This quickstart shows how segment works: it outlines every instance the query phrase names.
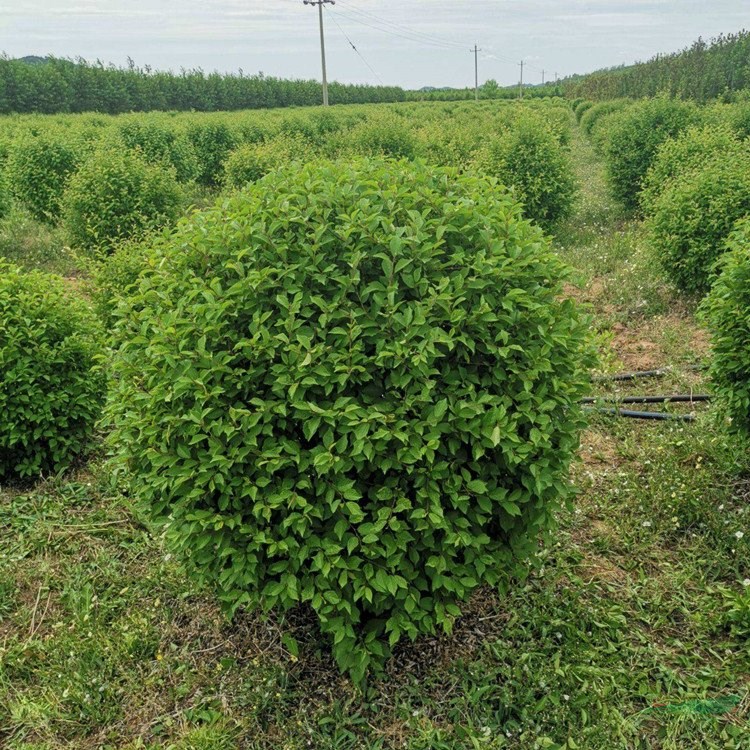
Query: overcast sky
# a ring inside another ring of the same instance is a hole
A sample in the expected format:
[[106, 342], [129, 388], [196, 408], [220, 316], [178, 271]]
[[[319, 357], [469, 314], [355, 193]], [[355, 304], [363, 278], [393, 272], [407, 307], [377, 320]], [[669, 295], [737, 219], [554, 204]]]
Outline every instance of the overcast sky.
[[[518, 81], [520, 59], [526, 60], [525, 81], [540, 82], [542, 68], [550, 78], [645, 59], [656, 53], [677, 50], [703, 35], [704, 39], [750, 26], [750, 0], [339, 0], [325, 12], [329, 78], [341, 81], [396, 84], [412, 88], [424, 86], [461, 86], [473, 84], [473, 57], [468, 50], [476, 41], [480, 47], [480, 81], [491, 77], [506, 85]], [[49, 54], [124, 64], [129, 55], [136, 63], [162, 69], [199, 68], [206, 70], [258, 72], [285, 77], [319, 78], [320, 71], [317, 9], [296, 0], [18, 0], [0, 2], [0, 48], [12, 57]], [[357, 48], [361, 57], [351, 48], [347, 36]]]

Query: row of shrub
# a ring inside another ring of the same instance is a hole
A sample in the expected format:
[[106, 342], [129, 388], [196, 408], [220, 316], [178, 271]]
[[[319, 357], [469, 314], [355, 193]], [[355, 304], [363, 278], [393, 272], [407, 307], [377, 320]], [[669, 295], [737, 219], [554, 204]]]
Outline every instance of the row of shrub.
[[484, 171], [515, 190], [529, 217], [548, 227], [568, 215], [575, 191], [567, 150], [569, 124], [565, 105], [550, 101], [518, 105], [505, 103], [409, 105], [277, 113], [228, 113], [224, 115], [146, 115], [112, 118], [75, 116], [14, 118], [0, 128], [0, 157], [6, 189], [0, 207], [7, 209], [9, 195], [40, 221], [64, 224], [72, 244], [87, 250], [110, 249], [118, 240], [172, 222], [185, 206], [204, 190], [237, 189], [290, 162], [372, 156], [423, 160], [434, 165]]
[[605, 157], [612, 194], [627, 208], [644, 216], [648, 239], [668, 278], [682, 292], [706, 297], [702, 309], [714, 338], [713, 380], [730, 417], [737, 429], [750, 433], [750, 230], [750, 103], [716, 104], [701, 108], [691, 103], [662, 98], [633, 102], [618, 100], [591, 105], [583, 100], [573, 102], [582, 127]]
[[523, 574], [540, 540], [569, 496], [568, 467], [578, 445], [590, 360], [586, 320], [561, 290], [567, 273], [542, 230], [524, 218], [515, 196], [487, 175], [374, 158], [285, 166], [141, 245], [123, 245], [104, 264], [94, 298], [109, 324], [109, 351], [91, 306], [73, 296], [61, 281], [0, 266], [0, 404], [3, 408], [0, 478], [58, 470], [78, 454], [102, 407], [106, 370], [111, 388], [105, 428], [131, 491], [199, 581], [214, 587], [229, 612], [247, 606], [285, 610], [305, 603], [314, 612], [340, 666], [359, 682], [372, 667], [380, 668], [398, 640], [449, 629], [472, 590]]

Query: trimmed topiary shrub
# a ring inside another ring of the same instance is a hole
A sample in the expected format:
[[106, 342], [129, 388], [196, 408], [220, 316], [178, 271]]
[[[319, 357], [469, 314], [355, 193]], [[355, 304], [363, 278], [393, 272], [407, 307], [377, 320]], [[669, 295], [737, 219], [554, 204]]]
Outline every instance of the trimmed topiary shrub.
[[744, 220], [738, 224], [728, 243], [729, 252], [722, 258], [720, 265], [721, 273], [701, 309], [711, 331], [712, 347], [711, 374], [714, 389], [724, 410], [731, 420], [731, 428], [750, 437], [750, 221]]
[[224, 174], [224, 164], [231, 151], [239, 145], [239, 138], [225, 123], [216, 121], [194, 122], [187, 130], [188, 138], [194, 149], [197, 157], [199, 166], [198, 181], [202, 184], [209, 187], [215, 187], [219, 185]]
[[97, 368], [97, 358], [102, 352], [102, 332], [93, 311], [77, 296], [68, 292], [62, 279], [39, 272], [26, 272], [0, 261], [0, 480], [5, 481], [62, 471], [86, 448], [104, 401], [105, 378]]
[[72, 179], [64, 198], [64, 224], [73, 244], [89, 251], [98, 250], [109, 251], [120, 240], [134, 238], [176, 220], [182, 206], [183, 196], [172, 171], [163, 165], [149, 165], [139, 154], [109, 149], [95, 153]]
[[725, 244], [736, 221], [750, 214], [750, 152], [744, 150], [729, 157], [720, 153], [697, 169], [685, 172], [675, 177], [655, 200], [647, 224], [650, 240], [660, 258], [667, 275], [681, 290], [696, 293], [706, 293], [710, 287], [716, 262], [725, 249]]
[[651, 214], [657, 198], [674, 178], [683, 173], [698, 169], [707, 163], [722, 155], [725, 160], [733, 160], [732, 154], [747, 149], [726, 125], [710, 125], [701, 127], [697, 126], [691, 127], [674, 139], [670, 139], [660, 146], [652, 165], [647, 173], [643, 182], [643, 189], [639, 197], [644, 214]]
[[578, 403], [588, 378], [587, 325], [560, 287], [567, 273], [540, 230], [521, 218], [516, 202], [490, 179], [427, 166], [373, 161], [292, 167], [275, 173], [212, 209], [191, 215], [154, 254], [153, 269], [122, 309], [113, 367], [117, 385], [111, 399], [112, 444], [129, 470], [133, 490], [153, 519], [165, 521], [167, 539], [185, 557], [197, 580], [211, 584], [230, 613], [243, 606], [286, 609], [305, 603], [314, 611], [341, 667], [359, 681], [369, 666], [379, 667], [399, 639], [450, 628], [461, 602], [480, 584], [494, 585], [524, 571], [527, 559], [569, 496], [567, 474], [583, 421]]
[[296, 161], [308, 161], [314, 157], [313, 149], [310, 143], [301, 137], [280, 136], [263, 143], [255, 144], [248, 144], [241, 146], [230, 154], [226, 161], [225, 168], [225, 185], [230, 188], [237, 189], [260, 179], [273, 170]]
[[75, 150], [62, 141], [48, 136], [26, 136], [12, 145], [6, 167], [6, 172], [13, 195], [37, 220], [53, 222], [60, 217], [63, 194], [68, 183], [78, 164], [78, 156]]
[[674, 137], [698, 120], [698, 111], [694, 104], [662, 98], [658, 98], [635, 103], [622, 112], [612, 117], [608, 124], [608, 135], [604, 148], [608, 176], [613, 196], [628, 209], [635, 210], [638, 206], [638, 197], [644, 177], [655, 159], [659, 146], [669, 139]]
[[164, 127], [151, 123], [135, 121], [129, 121], [120, 126], [119, 135], [126, 147], [137, 151], [142, 154], [145, 160], [153, 164], [164, 164], [173, 169], [178, 182], [189, 182], [197, 178], [200, 168], [196, 154], [191, 144], [185, 136], [168, 127]]
[[477, 153], [473, 162], [474, 167], [497, 178], [506, 185], [515, 189], [518, 197], [524, 204], [524, 214], [547, 229], [571, 214], [576, 195], [577, 185], [567, 151], [559, 145], [553, 133], [542, 127], [536, 119], [521, 119], [508, 131], [497, 137], [490, 139]]

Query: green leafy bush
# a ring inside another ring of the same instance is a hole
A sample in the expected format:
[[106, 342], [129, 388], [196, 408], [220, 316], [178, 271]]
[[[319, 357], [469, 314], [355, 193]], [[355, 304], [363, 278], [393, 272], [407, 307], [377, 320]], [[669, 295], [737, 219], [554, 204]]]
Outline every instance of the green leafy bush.
[[200, 168], [196, 154], [191, 144], [185, 136], [171, 128], [165, 127], [152, 123], [136, 121], [130, 121], [120, 126], [119, 133], [124, 145], [128, 148], [136, 150], [142, 154], [146, 161], [153, 164], [165, 164], [173, 169], [178, 182], [189, 182], [197, 178]]
[[414, 158], [417, 146], [417, 138], [405, 121], [389, 113], [373, 117], [355, 126], [338, 140], [348, 147], [341, 150], [367, 156], [386, 156], [396, 158]]
[[228, 187], [237, 189], [260, 179], [273, 170], [296, 161], [308, 161], [315, 156], [311, 144], [302, 137], [280, 136], [262, 143], [244, 145], [233, 151], [226, 160], [224, 182]]
[[39, 272], [26, 273], [16, 267], [0, 261], [0, 481], [35, 476], [42, 472], [57, 472], [67, 467], [86, 447], [104, 400], [104, 376], [96, 369], [97, 358], [102, 352], [102, 339], [98, 321], [89, 307], [77, 296], [68, 292], [61, 278]]
[[750, 221], [744, 220], [738, 224], [728, 243], [729, 252], [724, 255], [720, 264], [721, 273], [701, 308], [710, 328], [712, 344], [711, 374], [713, 386], [726, 413], [730, 416], [732, 429], [750, 436]]
[[750, 152], [745, 149], [728, 157], [722, 153], [695, 169], [680, 174], [672, 179], [653, 203], [652, 212], [647, 221], [651, 242], [659, 256], [667, 274], [680, 289], [690, 292], [705, 293], [710, 287], [715, 263], [724, 251], [726, 242], [736, 221], [750, 214]]
[[629, 106], [631, 100], [623, 99], [617, 99], [598, 103], [586, 110], [580, 119], [581, 128], [586, 135], [591, 136], [596, 125], [604, 118], [608, 116], [624, 110]]
[[583, 117], [587, 111], [594, 107], [594, 102], [585, 100], [578, 104], [574, 111], [577, 121], [580, 123]]
[[638, 207], [638, 195], [642, 187], [643, 180], [657, 153], [659, 147], [667, 140], [674, 137], [698, 120], [697, 109], [693, 104], [662, 98], [657, 98], [636, 103], [609, 119], [607, 139], [604, 148], [609, 180], [613, 195], [627, 208], [633, 210]]
[[[120, 300], [134, 290], [142, 273], [148, 267], [147, 240], [135, 240], [117, 245], [111, 254], [105, 256], [97, 262], [94, 268], [89, 293], [99, 318], [107, 329], [111, 328], [115, 321], [115, 310]], [[157, 242], [158, 238], [153, 238], [153, 242]]]
[[64, 191], [78, 164], [78, 156], [75, 150], [60, 139], [44, 135], [23, 137], [11, 148], [6, 168], [8, 179], [14, 196], [37, 220], [53, 222], [59, 218]]
[[192, 123], [187, 131], [188, 138], [194, 149], [199, 163], [198, 181], [205, 186], [214, 187], [220, 185], [224, 172], [224, 164], [231, 151], [236, 148], [239, 143], [239, 139], [232, 129], [225, 123], [218, 121], [208, 121]]
[[12, 200], [9, 189], [7, 177], [3, 171], [0, 171], [0, 219], [4, 218], [10, 212], [12, 204]]
[[475, 154], [474, 167], [497, 178], [506, 185], [515, 189], [519, 199], [523, 202], [525, 215], [547, 229], [570, 215], [575, 201], [577, 185], [567, 151], [559, 145], [554, 135], [543, 127], [535, 118], [519, 120], [511, 130], [493, 138], [488, 138], [486, 144]]
[[340, 667], [360, 680], [369, 666], [380, 666], [397, 640], [450, 627], [462, 601], [480, 584], [492, 585], [524, 570], [525, 561], [568, 497], [567, 474], [583, 421], [578, 404], [587, 380], [586, 324], [560, 288], [567, 273], [540, 230], [521, 218], [516, 202], [490, 179], [427, 166], [370, 160], [282, 169], [212, 209], [192, 215], [154, 252], [153, 269], [122, 309], [113, 368], [117, 385], [111, 399], [112, 443], [129, 470], [133, 490], [153, 518], [166, 521], [167, 539], [184, 555], [199, 581], [211, 583], [230, 612], [247, 605], [286, 609], [305, 602], [315, 611]]
[[96, 152], [81, 168], [72, 179], [64, 197], [64, 224], [73, 244], [87, 250], [110, 250], [118, 241], [134, 237], [174, 221], [180, 213], [183, 197], [173, 172], [162, 165], [150, 165], [137, 153], [109, 149]]
[[726, 125], [709, 125], [705, 126], [692, 126], [675, 138], [668, 140], [660, 146], [654, 160], [643, 181], [643, 189], [639, 197], [644, 214], [650, 214], [658, 197], [674, 178], [683, 173], [698, 169], [718, 156], [731, 161], [732, 154], [744, 149], [741, 142]]

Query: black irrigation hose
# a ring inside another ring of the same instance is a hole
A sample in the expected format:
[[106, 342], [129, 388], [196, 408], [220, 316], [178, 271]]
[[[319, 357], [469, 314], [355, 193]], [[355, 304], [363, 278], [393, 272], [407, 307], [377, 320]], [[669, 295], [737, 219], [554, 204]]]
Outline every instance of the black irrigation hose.
[[656, 396], [625, 396], [620, 398], [612, 397], [592, 397], [581, 399], [581, 404], [592, 404], [600, 402], [629, 404], [630, 403], [656, 404], [665, 403], [682, 403], [707, 402], [711, 400], [712, 396], [704, 394], [676, 394], [678, 395]]
[[605, 408], [601, 407], [593, 408], [589, 407], [586, 411], [593, 411], [599, 413], [615, 416], [650, 420], [671, 421], [683, 421], [690, 422], [695, 421], [695, 417], [692, 415], [671, 414], [658, 412], [636, 411], [613, 408]]
[[[657, 378], [664, 377], [673, 372], [674, 368], [663, 368], [659, 369], [641, 371], [625, 372], [612, 375], [603, 375], [594, 377], [594, 382], [611, 381], [627, 381], [645, 378]], [[703, 365], [691, 365], [684, 368], [691, 370], [699, 370], [703, 369]]]
[[666, 369], [658, 369], [654, 370], [630, 372], [621, 373], [609, 376], [603, 376], [597, 379], [601, 380], [626, 381], [644, 378], [657, 378], [664, 377], [670, 373], [670, 370]]

